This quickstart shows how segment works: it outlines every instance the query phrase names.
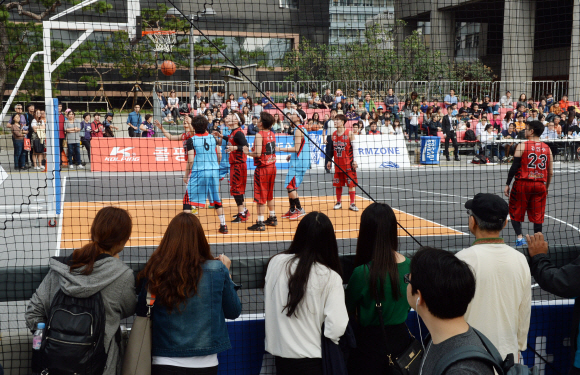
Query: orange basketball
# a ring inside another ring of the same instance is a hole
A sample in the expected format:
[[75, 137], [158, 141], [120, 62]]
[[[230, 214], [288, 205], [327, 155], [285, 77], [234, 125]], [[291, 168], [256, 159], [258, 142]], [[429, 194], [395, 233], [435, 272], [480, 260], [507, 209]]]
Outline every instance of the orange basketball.
[[170, 76], [174, 74], [176, 70], [176, 66], [175, 63], [169, 60], [165, 60], [161, 65], [161, 71], [164, 75], [169, 76]]

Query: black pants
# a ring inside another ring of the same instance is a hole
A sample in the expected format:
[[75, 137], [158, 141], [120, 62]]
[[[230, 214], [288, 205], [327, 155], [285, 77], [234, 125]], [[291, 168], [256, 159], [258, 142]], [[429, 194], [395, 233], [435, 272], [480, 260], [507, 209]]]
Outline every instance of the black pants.
[[218, 372], [218, 366], [205, 368], [186, 368], [174, 366], [164, 365], [152, 365], [152, 369], [151, 374], [154, 375], [216, 375]]
[[171, 109], [171, 113], [174, 121], [175, 121], [176, 124], [178, 120], [179, 122], [180, 116], [179, 111], [177, 107]]
[[358, 327], [356, 331], [356, 339], [357, 347], [350, 355], [348, 363], [348, 368], [349, 374], [356, 375], [356, 374], [375, 375], [393, 374], [392, 369], [389, 365], [389, 359], [387, 355], [390, 354], [393, 360], [408, 347], [411, 341], [406, 325], [403, 323], [398, 325], [389, 325], [385, 326], [387, 341], [386, 343], [380, 326]]
[[89, 162], [90, 162], [91, 152], [90, 140], [89, 140], [83, 139], [85, 140], [81, 140], [81, 143], [85, 148], [87, 150]]
[[322, 375], [322, 358], [302, 358], [298, 359], [278, 357], [275, 357], [276, 373], [278, 375]]
[[[332, 149], [333, 146], [332, 135], [327, 135], [326, 153], [328, 154], [329, 150]], [[328, 162], [330, 162], [333, 155], [328, 155], [331, 157], [325, 156], [325, 160], [324, 169], [328, 171], [327, 166]]]
[[457, 159], [459, 155], [458, 150], [458, 145], [457, 141], [456, 132], [454, 131], [450, 131], [446, 134], [445, 141], [445, 145], [444, 154], [445, 156], [449, 156], [449, 150], [448, 152], [449, 146], [449, 141], [451, 140], [454, 150], [454, 154]]

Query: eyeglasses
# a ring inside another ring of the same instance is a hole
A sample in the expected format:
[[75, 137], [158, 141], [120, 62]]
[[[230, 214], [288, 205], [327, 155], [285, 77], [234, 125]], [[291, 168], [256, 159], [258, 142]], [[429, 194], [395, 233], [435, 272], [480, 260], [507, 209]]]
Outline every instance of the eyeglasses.
[[404, 282], [407, 284], [411, 284], [410, 273], [408, 273], [404, 275]]

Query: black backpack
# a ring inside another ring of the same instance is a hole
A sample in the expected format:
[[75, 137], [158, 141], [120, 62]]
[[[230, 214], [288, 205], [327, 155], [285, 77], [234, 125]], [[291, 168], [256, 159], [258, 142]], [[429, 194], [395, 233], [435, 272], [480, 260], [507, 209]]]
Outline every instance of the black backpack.
[[473, 327], [472, 328], [483, 344], [485, 349], [479, 346], [470, 345], [457, 348], [444, 355], [436, 364], [432, 375], [444, 375], [447, 369], [452, 365], [458, 362], [466, 360], [477, 360], [494, 367], [499, 375], [538, 375], [540, 370], [536, 367], [529, 368], [526, 366], [518, 363], [514, 363], [514, 357], [512, 353], [508, 354], [505, 360], [502, 360], [499, 352], [487, 337]]
[[107, 359], [104, 344], [105, 321], [106, 317], [103, 301], [100, 292], [86, 298], [75, 298], [67, 295], [60, 289], [53, 298], [48, 316], [47, 326], [40, 350], [40, 359], [42, 368], [46, 374], [71, 375], [75, 374], [84, 375], [101, 375], [104, 371]]
[[464, 140], [467, 141], [476, 141], [477, 139], [477, 138], [474, 131], [471, 129], [467, 129], [465, 132], [464, 136]]

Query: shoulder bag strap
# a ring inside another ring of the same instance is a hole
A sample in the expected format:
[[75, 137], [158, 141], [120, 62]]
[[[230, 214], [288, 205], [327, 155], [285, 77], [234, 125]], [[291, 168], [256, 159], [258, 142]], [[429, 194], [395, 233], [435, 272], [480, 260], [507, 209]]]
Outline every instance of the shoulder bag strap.
[[492, 356], [483, 348], [472, 345], [457, 348], [443, 356], [436, 364], [432, 375], [443, 375], [450, 366], [456, 363], [466, 360], [477, 360], [489, 365], [493, 366], [499, 375], [503, 375], [504, 373], [500, 364], [496, 362]]
[[148, 309], [147, 313], [147, 317], [150, 318], [151, 314], [151, 310], [154, 305], [155, 301], [155, 295], [150, 293], [149, 288], [147, 291], [146, 304]]

